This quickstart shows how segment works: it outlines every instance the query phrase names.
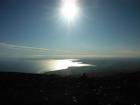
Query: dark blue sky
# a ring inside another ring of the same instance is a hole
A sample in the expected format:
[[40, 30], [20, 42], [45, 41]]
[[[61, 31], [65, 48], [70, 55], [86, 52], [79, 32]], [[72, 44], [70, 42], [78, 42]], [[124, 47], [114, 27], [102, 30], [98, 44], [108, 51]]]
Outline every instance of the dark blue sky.
[[140, 54], [140, 1], [138, 0], [79, 0], [79, 4], [80, 12], [77, 19], [73, 21], [72, 25], [68, 25], [66, 21], [62, 17], [59, 12], [60, 5], [62, 0], [0, 0], [0, 45], [1, 49], [0, 56], [13, 56], [17, 55], [17, 50], [24, 53], [25, 55], [32, 54], [33, 51], [26, 51], [30, 48], [25, 48], [22, 51], [22, 47], [45, 48], [50, 49], [50, 52], [44, 52], [47, 54], [53, 53], [56, 55], [61, 52], [52, 50], [62, 50], [63, 54], [66, 51], [75, 52], [80, 54], [89, 55], [120, 55], [139, 56]]

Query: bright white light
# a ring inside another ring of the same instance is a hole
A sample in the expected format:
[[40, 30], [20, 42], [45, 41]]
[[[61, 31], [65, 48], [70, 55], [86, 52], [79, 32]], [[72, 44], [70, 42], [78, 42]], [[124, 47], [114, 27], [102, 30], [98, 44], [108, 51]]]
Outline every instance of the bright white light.
[[67, 22], [70, 22], [75, 19], [78, 13], [78, 11], [77, 0], [63, 0], [62, 2], [62, 6], [61, 11], [62, 15], [69, 21]]
[[44, 66], [44, 68], [49, 70], [50, 71], [54, 71], [68, 69], [70, 67], [83, 67], [94, 66], [90, 64], [85, 64], [81, 62], [77, 62], [77, 60], [73, 59], [63, 59], [59, 60], [51, 59], [53, 60], [48, 60], [42, 63]]

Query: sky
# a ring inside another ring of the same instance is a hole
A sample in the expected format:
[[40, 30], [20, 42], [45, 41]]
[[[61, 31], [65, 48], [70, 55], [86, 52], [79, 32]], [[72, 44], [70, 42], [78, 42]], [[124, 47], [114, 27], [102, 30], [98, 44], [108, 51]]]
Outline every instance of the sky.
[[140, 11], [140, 0], [78, 0], [77, 3], [79, 10], [73, 21], [69, 24], [62, 14], [61, 15], [60, 11], [62, 4], [62, 0], [0, 0], [0, 58], [9, 57], [38, 57], [51, 56], [68, 57], [72, 56], [79, 57], [91, 57], [112, 56], [110, 57], [117, 56], [140, 57]]

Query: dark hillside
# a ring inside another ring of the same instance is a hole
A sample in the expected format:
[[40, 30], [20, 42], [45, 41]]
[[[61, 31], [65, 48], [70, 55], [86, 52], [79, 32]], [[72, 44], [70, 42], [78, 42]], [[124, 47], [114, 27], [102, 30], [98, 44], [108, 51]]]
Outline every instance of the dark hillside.
[[99, 78], [96, 77], [92, 78], [86, 77], [86, 75], [84, 75], [80, 77], [62, 77], [55, 75], [44, 75], [19, 73], [1, 72], [0, 75], [0, 100], [1, 105], [20, 105], [24, 104], [25, 105], [29, 104], [30, 105], [43, 104], [50, 105], [54, 104], [79, 105], [85, 105], [89, 104], [94, 105], [136, 105], [140, 104], [140, 72], [124, 74], [120, 74], [112, 76], [105, 77]]

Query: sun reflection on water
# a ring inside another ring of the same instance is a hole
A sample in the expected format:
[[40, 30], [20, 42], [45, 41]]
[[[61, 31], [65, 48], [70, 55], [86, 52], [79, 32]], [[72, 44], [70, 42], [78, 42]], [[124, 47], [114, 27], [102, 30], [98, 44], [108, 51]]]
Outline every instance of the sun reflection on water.
[[43, 64], [48, 71], [54, 71], [68, 69], [70, 67], [81, 67], [94, 66], [94, 65], [89, 64], [85, 64], [81, 62], [78, 62], [78, 59], [49, 59], [51, 60], [47, 60], [43, 62]]

